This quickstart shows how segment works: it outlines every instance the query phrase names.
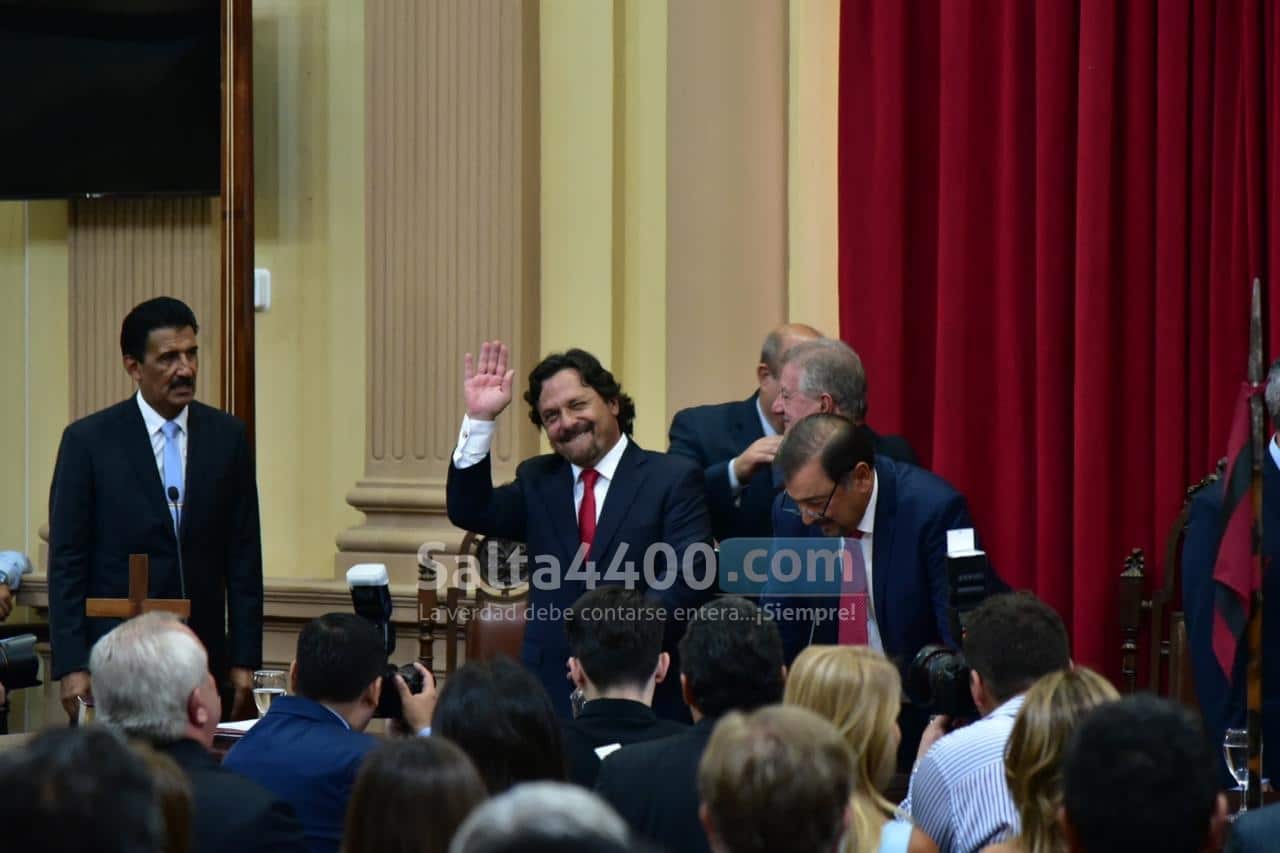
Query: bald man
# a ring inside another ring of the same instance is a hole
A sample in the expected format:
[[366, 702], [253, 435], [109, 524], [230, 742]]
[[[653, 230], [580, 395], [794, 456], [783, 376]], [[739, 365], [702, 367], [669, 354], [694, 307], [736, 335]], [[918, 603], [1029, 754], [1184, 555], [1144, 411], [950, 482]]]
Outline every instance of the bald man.
[[758, 389], [746, 400], [692, 407], [680, 411], [673, 417], [669, 433], [669, 452], [693, 459], [704, 471], [714, 538], [720, 541], [737, 537], [772, 536], [771, 506], [780, 486], [773, 477], [772, 466], [784, 428], [782, 414], [774, 412], [783, 357], [794, 345], [823, 337], [819, 331], [804, 324], [785, 324], [774, 329], [765, 337], [756, 369]]

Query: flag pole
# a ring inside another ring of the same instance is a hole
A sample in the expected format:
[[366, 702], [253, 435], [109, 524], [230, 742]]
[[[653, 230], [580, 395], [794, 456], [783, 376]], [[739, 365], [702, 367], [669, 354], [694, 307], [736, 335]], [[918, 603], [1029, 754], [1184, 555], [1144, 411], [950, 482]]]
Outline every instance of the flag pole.
[[[1248, 651], [1246, 690], [1246, 722], [1248, 734], [1248, 760], [1249, 774], [1245, 797], [1249, 809], [1262, 807], [1262, 622], [1263, 618], [1262, 489], [1261, 465], [1265, 448], [1264, 413], [1262, 394], [1254, 394], [1250, 399], [1250, 439], [1252, 446], [1251, 498], [1254, 524], [1251, 560], [1254, 583], [1247, 631]], [[1256, 387], [1264, 382], [1261, 295], [1261, 282], [1255, 277], [1252, 286], [1248, 375], [1249, 382]]]

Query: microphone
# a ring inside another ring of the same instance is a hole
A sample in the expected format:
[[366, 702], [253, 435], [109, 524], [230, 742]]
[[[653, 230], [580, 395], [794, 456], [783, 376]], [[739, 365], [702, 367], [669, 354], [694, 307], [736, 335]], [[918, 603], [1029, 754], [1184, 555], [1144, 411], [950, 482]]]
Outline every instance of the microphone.
[[175, 536], [177, 543], [177, 551], [181, 599], [186, 599], [185, 584], [185, 575], [183, 563], [181, 536], [180, 532], [181, 518], [181, 507], [180, 494], [176, 486], [168, 486], [167, 496], [175, 511]]

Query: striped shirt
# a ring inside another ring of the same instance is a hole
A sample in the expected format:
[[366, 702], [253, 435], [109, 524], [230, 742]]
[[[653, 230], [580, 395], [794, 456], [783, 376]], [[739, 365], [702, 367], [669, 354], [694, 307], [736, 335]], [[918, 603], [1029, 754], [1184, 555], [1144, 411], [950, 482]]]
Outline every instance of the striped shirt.
[[1007, 786], [1004, 771], [1004, 751], [1023, 697], [1019, 695], [1001, 705], [984, 718], [944, 736], [929, 749], [912, 776], [909, 795], [903, 806], [915, 824], [933, 839], [942, 853], [968, 853], [1017, 834], [1018, 815]]

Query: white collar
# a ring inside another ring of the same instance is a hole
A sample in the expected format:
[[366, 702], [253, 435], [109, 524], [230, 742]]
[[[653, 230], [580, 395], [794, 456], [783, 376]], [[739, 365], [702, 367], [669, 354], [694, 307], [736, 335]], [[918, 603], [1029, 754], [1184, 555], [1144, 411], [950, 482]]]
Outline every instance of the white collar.
[[873, 481], [873, 488], [863, 516], [857, 526], [857, 530], [861, 532], [864, 538], [873, 535], [874, 531], [874, 522], [878, 497], [878, 478], [873, 463], [872, 467]]
[[761, 424], [764, 437], [771, 437], [776, 436], [779, 434], [767, 416], [762, 407], [760, 401], [758, 393], [755, 399], [755, 405]]
[[[615, 444], [601, 459], [594, 467], [598, 474], [607, 481], [611, 481], [628, 443], [628, 436], [623, 432]], [[580, 466], [571, 463], [573, 482], [577, 483], [584, 469]]]
[[1272, 459], [1277, 468], [1280, 468], [1280, 433], [1276, 433], [1268, 444], [1268, 448]]
[[[167, 421], [146, 402], [139, 389], [135, 396], [143, 417], [149, 437], [159, 432]], [[180, 413], [173, 419], [179, 426], [183, 434], [189, 434], [187, 426], [189, 410], [189, 406], [184, 406]]]

